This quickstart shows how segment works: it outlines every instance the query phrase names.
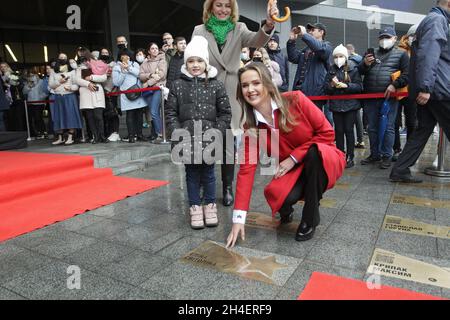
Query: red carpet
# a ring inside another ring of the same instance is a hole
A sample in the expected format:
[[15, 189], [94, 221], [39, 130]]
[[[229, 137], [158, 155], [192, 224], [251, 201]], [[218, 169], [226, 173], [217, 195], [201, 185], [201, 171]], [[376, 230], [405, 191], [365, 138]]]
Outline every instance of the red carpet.
[[112, 169], [94, 169], [94, 158], [87, 156], [75, 156], [10, 152], [0, 152], [0, 241], [7, 240], [57, 222], [63, 221], [77, 215], [115, 202], [126, 198], [167, 184], [168, 182], [119, 177], [113, 176]]
[[381, 286], [381, 289], [370, 290], [365, 282], [357, 280], [344, 278], [317, 272], [314, 272], [310, 280], [305, 289], [298, 298], [298, 300], [445, 300], [445, 299], [424, 294], [387, 286]]

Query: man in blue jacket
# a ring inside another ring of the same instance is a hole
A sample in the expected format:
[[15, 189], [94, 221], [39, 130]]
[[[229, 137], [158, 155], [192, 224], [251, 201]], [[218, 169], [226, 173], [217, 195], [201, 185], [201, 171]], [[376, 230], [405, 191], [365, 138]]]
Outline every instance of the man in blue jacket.
[[410, 98], [415, 99], [418, 105], [417, 113], [418, 121], [418, 129], [407, 142], [405, 147], [391, 173], [390, 178], [392, 182], [421, 183], [421, 180], [412, 176], [409, 168], [416, 163], [428, 141], [437, 122], [443, 129], [446, 135], [450, 140], [450, 33], [449, 29], [450, 19], [450, 0], [437, 0], [437, 7], [433, 8], [427, 16], [420, 24], [416, 32], [416, 39], [413, 43], [410, 67], [411, 78], [409, 90]]
[[289, 63], [288, 59], [285, 54], [282, 53], [279, 44], [280, 43], [278, 34], [274, 34], [269, 41], [267, 45], [267, 49], [270, 59], [278, 63], [280, 67], [280, 72], [283, 82], [279, 89], [280, 92], [285, 92], [289, 91]]
[[[308, 96], [315, 96], [324, 95], [324, 84], [328, 69], [331, 64], [331, 56], [333, 49], [330, 43], [325, 41], [326, 31], [326, 26], [320, 23], [308, 24], [306, 28], [303, 26], [299, 26], [292, 29], [290, 35], [290, 39], [287, 43], [287, 49], [289, 62], [299, 65], [298, 66], [293, 85], [293, 91], [299, 90]], [[296, 48], [296, 41], [299, 37], [306, 45], [306, 49], [300, 50]], [[316, 104], [321, 110], [326, 102], [317, 101]]]

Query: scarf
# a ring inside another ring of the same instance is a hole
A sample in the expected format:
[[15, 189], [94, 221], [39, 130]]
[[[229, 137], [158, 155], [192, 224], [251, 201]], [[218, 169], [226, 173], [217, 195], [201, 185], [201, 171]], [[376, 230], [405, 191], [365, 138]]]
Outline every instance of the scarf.
[[221, 46], [226, 42], [226, 38], [229, 32], [235, 29], [235, 23], [232, 22], [231, 17], [226, 20], [220, 20], [216, 17], [213, 14], [210, 19], [207, 21], [206, 25], [206, 29], [212, 33], [217, 43]]

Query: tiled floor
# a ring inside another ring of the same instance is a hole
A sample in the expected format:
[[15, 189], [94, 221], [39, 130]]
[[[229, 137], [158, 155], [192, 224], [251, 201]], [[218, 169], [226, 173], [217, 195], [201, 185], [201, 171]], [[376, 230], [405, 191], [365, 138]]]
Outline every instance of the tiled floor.
[[[358, 166], [347, 171], [340, 181], [344, 186], [330, 191], [324, 197], [336, 200], [334, 207], [321, 209], [322, 221], [313, 240], [303, 243], [296, 242], [291, 234], [271, 230], [247, 228], [246, 241], [240, 242], [235, 251], [247, 256], [275, 256], [289, 267], [277, 275], [273, 285], [183, 263], [179, 259], [209, 239], [223, 244], [230, 230], [232, 210], [219, 205], [220, 224], [217, 228], [194, 231], [189, 228], [188, 207], [183, 168], [164, 161], [144, 171], [135, 172], [127, 176], [171, 181], [170, 185], [107, 206], [0, 244], [0, 299], [295, 299], [301, 293], [313, 272], [318, 271], [361, 280], [368, 278], [367, 270], [375, 247], [450, 268], [450, 241], [381, 230], [385, 215], [394, 215], [440, 225], [450, 225], [450, 209], [437, 209], [395, 204], [391, 204], [392, 194], [398, 194], [440, 200], [450, 200], [450, 184], [418, 173], [428, 183], [445, 184], [445, 188], [424, 188], [393, 184], [388, 181], [389, 170], [383, 171], [374, 166]], [[382, 277], [383, 284], [449, 298], [450, 290], [408, 281]], [[251, 206], [254, 211], [270, 213], [263, 196], [263, 186], [268, 177], [257, 177]], [[68, 272], [68, 266], [78, 266], [81, 277], [81, 290], [68, 290], [68, 283], [72, 274]], [[433, 141], [416, 168], [420, 169], [433, 161], [435, 146]], [[359, 160], [368, 155], [366, 151], [358, 152]], [[295, 218], [298, 222], [301, 209], [298, 205]], [[217, 193], [221, 194], [221, 182], [217, 180]], [[83, 153], [89, 153], [89, 147], [84, 146]]]

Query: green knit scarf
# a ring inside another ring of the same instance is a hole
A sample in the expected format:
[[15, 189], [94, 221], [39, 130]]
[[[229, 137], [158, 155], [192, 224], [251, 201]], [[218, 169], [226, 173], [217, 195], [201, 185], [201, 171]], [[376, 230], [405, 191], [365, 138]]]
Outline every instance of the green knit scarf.
[[213, 14], [210, 19], [207, 21], [206, 25], [206, 29], [211, 32], [214, 36], [217, 42], [220, 46], [224, 44], [226, 42], [226, 38], [229, 32], [235, 29], [235, 23], [232, 22], [231, 17], [226, 20], [220, 20], [216, 17]]

